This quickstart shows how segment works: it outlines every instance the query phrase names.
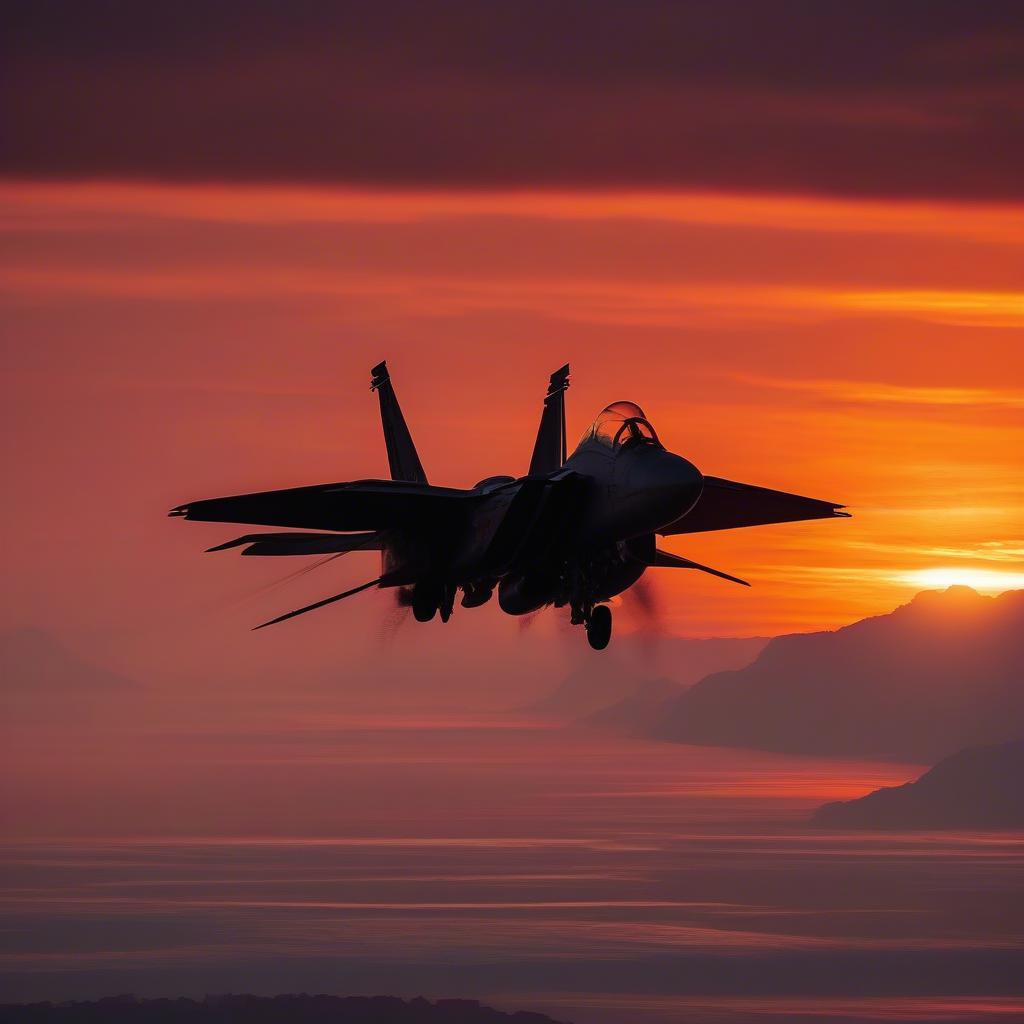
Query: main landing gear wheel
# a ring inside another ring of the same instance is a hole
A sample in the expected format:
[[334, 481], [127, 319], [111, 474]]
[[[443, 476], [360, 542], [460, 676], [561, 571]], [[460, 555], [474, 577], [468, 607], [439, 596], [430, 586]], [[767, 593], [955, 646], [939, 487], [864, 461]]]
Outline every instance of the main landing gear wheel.
[[593, 610], [586, 624], [586, 629], [588, 641], [591, 647], [596, 650], [601, 650], [607, 647], [610, 641], [612, 629], [612, 618], [611, 609], [606, 605], [597, 605]]
[[413, 614], [416, 621], [421, 622], [427, 622], [433, 619], [438, 609], [438, 603], [436, 589], [422, 584], [418, 584], [413, 588], [412, 604]]

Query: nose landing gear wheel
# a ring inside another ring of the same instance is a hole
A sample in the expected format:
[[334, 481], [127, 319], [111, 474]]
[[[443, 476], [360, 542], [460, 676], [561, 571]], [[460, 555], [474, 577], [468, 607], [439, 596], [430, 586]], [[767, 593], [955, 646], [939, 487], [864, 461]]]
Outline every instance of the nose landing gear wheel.
[[611, 637], [612, 627], [612, 618], [611, 609], [606, 605], [598, 605], [593, 610], [586, 624], [586, 629], [588, 641], [591, 647], [596, 650], [601, 650], [607, 647]]

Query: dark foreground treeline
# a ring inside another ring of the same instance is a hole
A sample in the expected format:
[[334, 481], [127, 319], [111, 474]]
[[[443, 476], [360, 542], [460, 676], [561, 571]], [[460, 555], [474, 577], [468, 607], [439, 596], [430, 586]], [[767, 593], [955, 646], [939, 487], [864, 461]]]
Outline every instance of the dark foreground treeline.
[[131, 996], [122, 996], [87, 1002], [0, 1005], [0, 1023], [5, 1024], [106, 1024], [239, 1024], [558, 1024], [546, 1015], [529, 1012], [505, 1013], [471, 1000], [440, 1000], [433, 1002], [418, 998], [407, 1001], [392, 997], [339, 997], [323, 995], [286, 995], [268, 997], [226, 995], [207, 997], [200, 1001], [189, 999], [137, 999]]

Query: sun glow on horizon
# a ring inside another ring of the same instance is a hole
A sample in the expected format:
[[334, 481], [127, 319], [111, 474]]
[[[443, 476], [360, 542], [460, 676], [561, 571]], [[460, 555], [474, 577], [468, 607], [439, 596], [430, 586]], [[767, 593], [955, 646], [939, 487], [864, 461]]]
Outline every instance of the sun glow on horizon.
[[[750, 592], [691, 574], [660, 576], [666, 631], [685, 636], [759, 636], [828, 629], [889, 610], [914, 592], [963, 584], [990, 594], [1024, 587], [1019, 458], [1024, 432], [1024, 291], [1007, 255], [1024, 247], [1024, 202], [991, 204], [686, 191], [505, 191], [24, 181], [0, 184], [0, 218], [8, 245], [0, 301], [21, 339], [6, 369], [18, 446], [8, 472], [8, 488], [40, 499], [10, 507], [9, 533], [33, 538], [16, 556], [11, 619], [53, 618], [54, 597], [37, 586], [33, 554], [67, 532], [66, 502], [84, 507], [100, 485], [110, 501], [138, 503], [146, 492], [181, 500], [149, 450], [131, 440], [149, 436], [176, 453], [175, 479], [213, 490], [231, 478], [239, 491], [380, 473], [379, 429], [372, 406], [335, 398], [357, 393], [366, 370], [386, 353], [396, 369], [414, 434], [439, 481], [468, 483], [520, 463], [536, 430], [536, 404], [553, 352], [578, 369], [569, 413], [573, 435], [623, 389], [642, 401], [667, 445], [712, 474], [845, 503], [855, 512], [850, 521], [727, 531], [678, 542], [680, 552], [752, 580]], [[130, 599], [136, 564], [166, 543], [160, 533], [124, 551], [109, 516], [97, 509], [90, 536], [111, 538], [107, 548], [78, 546], [77, 577], [107, 581], [84, 601], [70, 589], [59, 599], [69, 623], [166, 612]], [[168, 313], [154, 318], [152, 352], [138, 347], [138, 324], [149, 309]], [[283, 369], [266, 356], [292, 344], [297, 323], [304, 339]], [[59, 455], [63, 471], [41, 492], [39, 470]], [[477, 692], [466, 671], [452, 677], [452, 694]], [[191, 570], [168, 600], [190, 602]], [[440, 369], [434, 349], [460, 368], [458, 383]], [[200, 657], [198, 643], [178, 646], [190, 671]], [[139, 674], [152, 664], [149, 643], [138, 640]], [[494, 359], [507, 360], [502, 387], [492, 388]]]
[[965, 567], [938, 567], [927, 569], [917, 570], [903, 574], [898, 578], [900, 582], [928, 589], [938, 589], [953, 586], [966, 586], [980, 592], [995, 594], [1017, 589], [1024, 589], [1024, 572], [1013, 572]]

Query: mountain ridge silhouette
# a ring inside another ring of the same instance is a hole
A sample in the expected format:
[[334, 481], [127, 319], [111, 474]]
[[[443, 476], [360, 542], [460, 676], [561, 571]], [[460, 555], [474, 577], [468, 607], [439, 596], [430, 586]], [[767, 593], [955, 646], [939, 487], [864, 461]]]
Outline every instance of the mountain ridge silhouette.
[[584, 718], [640, 694], [656, 680], [669, 680], [681, 690], [718, 670], [740, 667], [752, 661], [770, 640], [760, 637], [723, 638], [649, 637], [644, 634], [633, 634], [623, 638], [598, 657], [590, 658], [563, 678], [557, 687], [522, 709], [529, 712], [569, 720]]
[[942, 591], [925, 591], [891, 612], [858, 621], [833, 631], [781, 636], [770, 642], [748, 667], [709, 675], [663, 706], [659, 721], [646, 734], [655, 738], [688, 743], [755, 748], [795, 754], [871, 757], [928, 764], [965, 747], [1009, 741], [1024, 732], [1024, 590], [987, 598], [964, 586]]
[[823, 804], [812, 816], [812, 823], [826, 827], [880, 829], [1024, 829], [1024, 743], [1024, 739], [996, 745], [968, 748], [942, 760], [918, 779], [900, 786], [878, 789], [858, 799]]

